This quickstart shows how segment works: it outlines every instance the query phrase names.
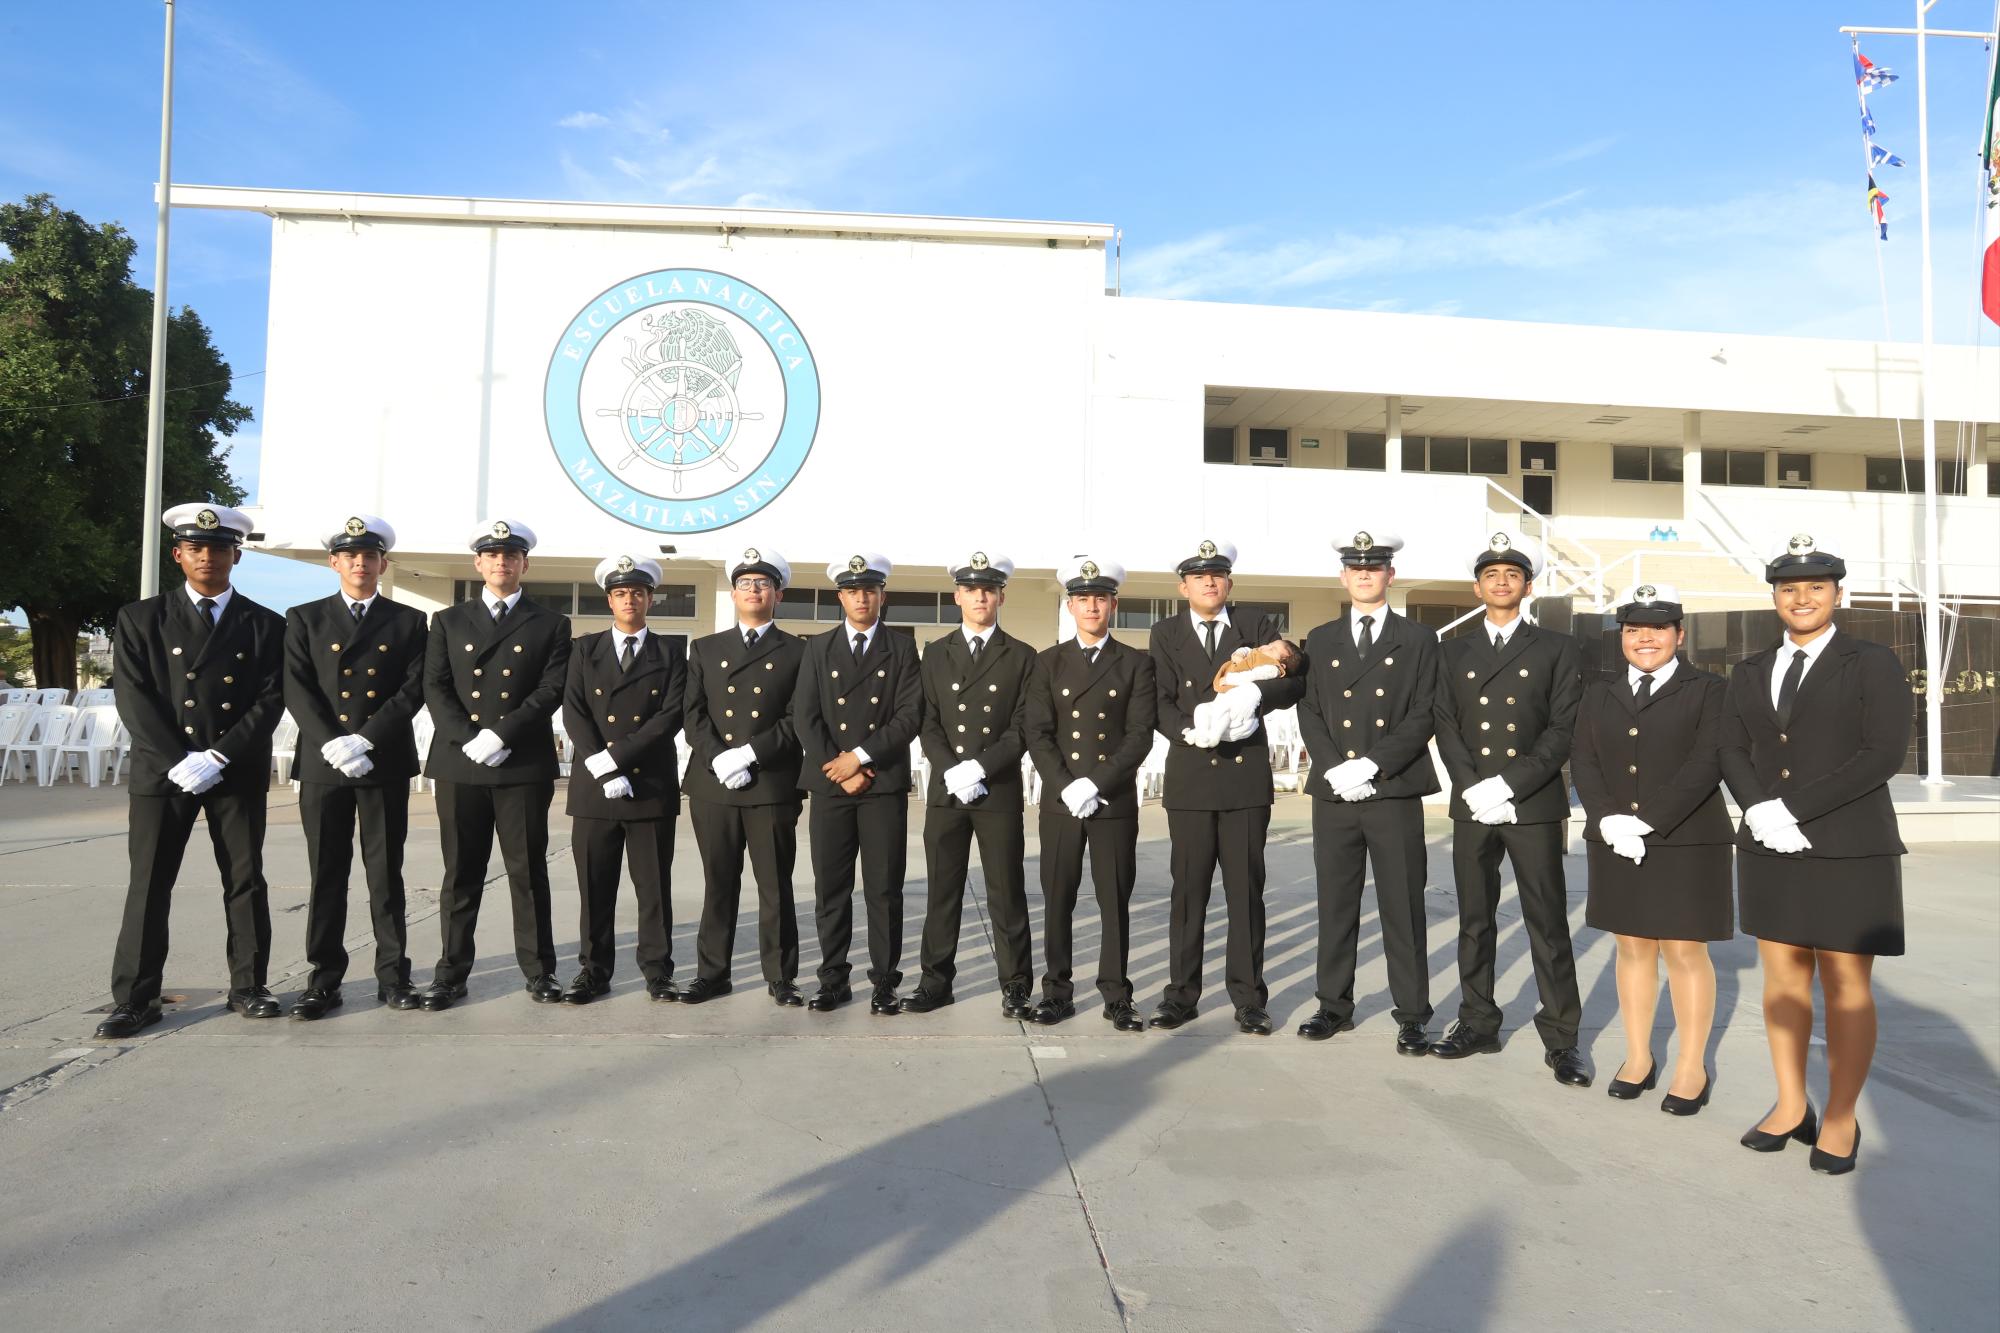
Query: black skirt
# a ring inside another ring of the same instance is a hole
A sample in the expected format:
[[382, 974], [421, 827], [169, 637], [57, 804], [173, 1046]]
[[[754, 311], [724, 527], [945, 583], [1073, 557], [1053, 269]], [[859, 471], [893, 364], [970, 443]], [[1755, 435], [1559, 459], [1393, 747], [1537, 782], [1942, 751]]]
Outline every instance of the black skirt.
[[1846, 858], [1771, 855], [1746, 852], [1737, 858], [1742, 929], [1759, 939], [1836, 952], [1898, 957], [1906, 951], [1899, 854]]
[[1585, 924], [1611, 933], [1642, 938], [1710, 941], [1727, 940], [1734, 935], [1734, 907], [1731, 890], [1732, 847], [1727, 844], [1648, 846], [1643, 862], [1636, 864], [1612, 851], [1607, 844], [1587, 840], [1588, 886]]

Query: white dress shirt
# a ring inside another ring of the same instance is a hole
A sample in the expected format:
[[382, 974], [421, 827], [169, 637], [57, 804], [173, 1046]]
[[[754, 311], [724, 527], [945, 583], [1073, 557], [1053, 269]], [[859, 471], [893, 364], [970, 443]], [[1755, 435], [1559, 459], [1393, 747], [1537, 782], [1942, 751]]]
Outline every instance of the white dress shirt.
[[1351, 638], [1358, 643], [1362, 631], [1361, 620], [1364, 615], [1372, 617], [1371, 634], [1374, 640], [1380, 639], [1392, 611], [1385, 603], [1381, 608], [1364, 610], [1356, 606], [1350, 607], [1349, 622]]
[[355, 613], [355, 607], [361, 608], [361, 612], [364, 616], [379, 597], [379, 593], [372, 595], [365, 599], [357, 600], [350, 597], [343, 590], [340, 595], [346, 608], [352, 617]]
[[1777, 707], [1784, 679], [1793, 664], [1795, 651], [1803, 650], [1807, 655], [1800, 679], [1801, 686], [1832, 639], [1836, 631], [1830, 628], [1806, 644], [1795, 643], [1788, 632], [1780, 645], [1772, 670], [1770, 699], [1773, 709]]
[[[211, 598], [214, 603], [214, 619], [218, 624], [232, 596], [234, 591], [232, 586]], [[199, 614], [199, 604], [205, 595], [197, 592], [190, 586], [184, 584], [184, 588], [190, 600], [196, 607]]]
[[1505, 648], [1510, 640], [1512, 635], [1524, 621], [1518, 616], [1504, 625], [1496, 624], [1489, 618], [1482, 618], [1482, 624], [1487, 638], [1490, 644], [1497, 636], [1499, 648]]
[[966, 641], [969, 651], [977, 644], [977, 650], [982, 654], [986, 646], [990, 646], [990, 640], [997, 627], [990, 627], [984, 630], [976, 631], [961, 626], [961, 632]]
[[620, 629], [614, 624], [611, 631], [613, 638], [614, 656], [622, 659], [627, 637], [634, 639], [633, 648], [635, 656], [642, 651], [649, 632], [643, 624], [638, 630], [629, 633]]
[[1649, 674], [1653, 681], [1653, 689], [1655, 693], [1667, 683], [1676, 672], [1678, 665], [1678, 657], [1672, 657], [1661, 667], [1651, 673], [1646, 673], [1628, 663], [1628, 687], [1636, 694], [1640, 681]]
[[509, 615], [514, 610], [523, 594], [523, 589], [518, 588], [511, 594], [504, 598], [496, 598], [489, 588], [482, 587], [482, 600], [490, 619], [498, 606], [505, 605], [508, 609]]

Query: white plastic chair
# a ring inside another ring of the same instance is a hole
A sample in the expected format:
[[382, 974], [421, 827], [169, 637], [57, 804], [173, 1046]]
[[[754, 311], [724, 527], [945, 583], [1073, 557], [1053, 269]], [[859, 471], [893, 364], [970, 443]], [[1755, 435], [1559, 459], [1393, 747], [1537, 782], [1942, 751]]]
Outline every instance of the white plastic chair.
[[115, 691], [110, 688], [93, 688], [79, 691], [75, 702], [78, 707], [95, 707], [115, 704]]
[[692, 760], [692, 748], [684, 733], [676, 735], [675, 739], [677, 755], [678, 770], [681, 780], [684, 782]]
[[575, 751], [575, 747], [565, 728], [560, 708], [551, 715], [551, 723], [556, 742], [559, 775], [567, 777], [571, 774]]
[[0, 688], [0, 706], [32, 706], [36, 691], [28, 688]]
[[99, 786], [108, 766], [114, 771], [119, 760], [119, 720], [113, 707], [80, 707], [66, 737], [56, 745], [52, 769], [42, 785], [51, 785], [58, 771], [66, 781], [73, 781], [72, 760], [82, 765], [88, 787]]
[[22, 780], [28, 780], [30, 766], [37, 785], [49, 786], [56, 748], [66, 737], [78, 711], [74, 706], [38, 707], [0, 758], [0, 782], [14, 776], [18, 760]]
[[434, 738], [435, 727], [427, 706], [419, 709], [413, 718], [413, 734], [418, 761], [418, 772], [412, 779], [412, 792], [418, 794], [424, 792], [429, 781], [423, 774], [423, 768]]
[[36, 691], [35, 702], [44, 707], [50, 707], [63, 706], [69, 704], [69, 693], [66, 689], [58, 688], [49, 688]]
[[1030, 757], [1024, 755], [1021, 762], [1026, 804], [1038, 804], [1041, 792], [1041, 778]]
[[287, 710], [282, 715], [273, 735], [272, 760], [276, 783], [283, 784], [290, 782], [290, 775], [295, 762], [299, 729], [297, 722]]
[[1295, 707], [1268, 713], [1263, 720], [1270, 752], [1275, 790], [1299, 791], [1301, 755], [1304, 749]]
[[27, 704], [9, 701], [0, 705], [0, 749], [13, 744], [35, 710]]
[[1165, 736], [1156, 732], [1148, 755], [1138, 771], [1137, 784], [1140, 801], [1163, 794], [1164, 778], [1169, 745]]
[[910, 761], [912, 780], [915, 791], [921, 795], [927, 793], [930, 765], [918, 741], [913, 740], [910, 744]]

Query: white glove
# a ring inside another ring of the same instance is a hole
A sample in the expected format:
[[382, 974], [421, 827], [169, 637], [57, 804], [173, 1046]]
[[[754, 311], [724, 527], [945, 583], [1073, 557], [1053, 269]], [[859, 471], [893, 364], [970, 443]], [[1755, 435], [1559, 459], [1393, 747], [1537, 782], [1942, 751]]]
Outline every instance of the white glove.
[[1337, 794], [1372, 780], [1379, 772], [1379, 766], [1374, 760], [1366, 758], [1356, 758], [1334, 765], [1327, 770], [1325, 780], [1333, 791]]
[[1652, 827], [1636, 816], [1627, 814], [1605, 815], [1599, 822], [1599, 831], [1605, 841], [1610, 842], [1643, 838], [1647, 834], [1654, 832]]
[[1094, 781], [1086, 778], [1079, 778], [1074, 780], [1061, 791], [1061, 799], [1074, 817], [1085, 818], [1101, 804], [1100, 792]]
[[469, 760], [477, 764], [490, 765], [494, 763], [494, 756], [504, 754], [506, 746], [492, 729], [482, 729], [473, 739], [463, 744], [462, 751]]
[[628, 799], [634, 797], [634, 790], [628, 778], [622, 775], [606, 781], [601, 785], [605, 797], [612, 799]]
[[1340, 799], [1347, 802], [1356, 802], [1371, 799], [1375, 794], [1375, 785], [1371, 782], [1365, 781], [1356, 786], [1338, 792]]
[[1497, 775], [1471, 785], [1462, 793], [1463, 800], [1475, 818], [1499, 805], [1513, 800], [1515, 795], [1504, 780]]
[[347, 763], [368, 753], [373, 745], [363, 737], [356, 735], [343, 735], [331, 739], [321, 747], [321, 756], [331, 767], [342, 768]]
[[738, 773], [747, 774], [756, 761], [752, 746], [746, 745], [721, 752], [711, 763], [711, 769], [716, 779], [732, 789], [743, 784], [731, 784], [731, 778]]
[[371, 772], [374, 766], [373, 760], [365, 753], [336, 766], [341, 773], [350, 778], [360, 778]]
[[941, 776], [941, 780], [951, 795], [958, 797], [965, 790], [984, 781], [987, 775], [982, 765], [977, 760], [965, 760], [944, 771]]
[[585, 766], [589, 774], [594, 778], [603, 779], [616, 770], [619, 765], [606, 749], [590, 756], [585, 761]]
[[224, 766], [209, 752], [199, 752], [189, 752], [184, 759], [169, 772], [168, 777], [189, 794], [201, 794], [219, 782]]
[[1771, 830], [1768, 837], [1759, 839], [1768, 849], [1781, 854], [1793, 854], [1810, 849], [1811, 844], [1796, 825], [1786, 825]]
[[1796, 827], [1798, 821], [1784, 805], [1782, 801], [1774, 799], [1759, 803], [1744, 810], [1744, 819], [1757, 841], [1769, 844], [1768, 834], [1780, 828]]
[[1475, 813], [1475, 819], [1484, 825], [1495, 826], [1505, 824], [1516, 824], [1519, 820], [1512, 800], [1508, 800], [1487, 808], [1484, 812]]
[[198, 756], [205, 758], [198, 752], [189, 752], [184, 758], [169, 769], [166, 775], [167, 779], [186, 791], [191, 791], [197, 780], [195, 776], [200, 770], [195, 762]]
[[1608, 844], [1614, 853], [1637, 864], [1643, 861], [1647, 849], [1643, 839], [1638, 837], [1619, 837], [1608, 839]]
[[1258, 731], [1261, 722], [1253, 713], [1245, 718], [1228, 718], [1221, 740], [1229, 742], [1239, 742], [1247, 739]]
[[982, 781], [973, 783], [971, 787], [962, 789], [951, 794], [963, 803], [969, 805], [985, 797], [988, 793], [987, 785]]
[[729, 777], [720, 779], [723, 786], [730, 790], [738, 790], [750, 785], [753, 779], [753, 775], [750, 769], [746, 768], [733, 771]]

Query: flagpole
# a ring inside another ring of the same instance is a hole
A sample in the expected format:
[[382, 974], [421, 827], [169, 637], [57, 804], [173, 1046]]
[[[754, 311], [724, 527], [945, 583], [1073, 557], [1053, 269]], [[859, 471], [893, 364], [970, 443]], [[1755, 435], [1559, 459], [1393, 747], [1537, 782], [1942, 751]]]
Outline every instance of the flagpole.
[[164, 0], [165, 18], [164, 62], [156, 230], [156, 245], [151, 354], [148, 384], [148, 421], [146, 441], [140, 597], [151, 597], [159, 592], [164, 420], [166, 401], [166, 358], [168, 327], [168, 254], [170, 203], [174, 28], [174, 0]]

